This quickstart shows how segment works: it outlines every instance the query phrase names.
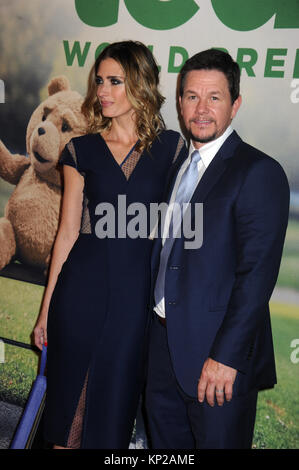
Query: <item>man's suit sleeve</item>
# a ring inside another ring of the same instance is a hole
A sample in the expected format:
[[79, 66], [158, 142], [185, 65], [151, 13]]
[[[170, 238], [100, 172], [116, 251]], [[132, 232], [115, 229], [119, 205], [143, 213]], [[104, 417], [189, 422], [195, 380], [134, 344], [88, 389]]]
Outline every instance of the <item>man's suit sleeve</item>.
[[254, 341], [259, 328], [268, 314], [268, 304], [278, 276], [289, 211], [289, 185], [283, 169], [275, 160], [267, 157], [257, 160], [248, 173], [238, 195], [235, 206], [235, 225], [237, 244], [237, 262], [235, 280], [228, 307], [224, 320], [216, 336], [209, 356], [215, 360], [243, 372], [246, 372], [249, 349]]

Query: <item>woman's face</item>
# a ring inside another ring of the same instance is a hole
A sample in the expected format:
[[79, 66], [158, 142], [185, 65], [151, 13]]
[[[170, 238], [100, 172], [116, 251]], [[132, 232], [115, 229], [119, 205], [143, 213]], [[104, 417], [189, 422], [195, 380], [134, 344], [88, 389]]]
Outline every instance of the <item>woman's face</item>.
[[132, 115], [134, 111], [132, 105], [128, 99], [127, 96], [125, 84], [125, 75], [122, 68], [118, 62], [111, 58], [108, 58], [101, 61], [98, 68], [96, 77], [97, 89], [97, 96], [101, 105], [103, 116], [113, 118], [127, 117]]

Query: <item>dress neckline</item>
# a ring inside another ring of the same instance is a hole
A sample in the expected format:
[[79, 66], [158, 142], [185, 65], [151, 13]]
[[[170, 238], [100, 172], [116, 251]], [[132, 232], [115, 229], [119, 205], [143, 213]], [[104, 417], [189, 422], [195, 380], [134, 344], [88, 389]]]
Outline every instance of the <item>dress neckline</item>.
[[134, 150], [139, 141], [139, 139], [137, 140], [129, 151], [128, 153], [123, 160], [119, 164], [112, 152], [109, 146], [105, 140], [100, 133], [97, 134], [100, 136], [109, 152], [111, 156], [115, 162], [119, 167], [122, 167], [125, 162], [130, 156]]
[[[96, 134], [99, 136], [104, 143], [105, 146], [109, 154], [108, 157], [116, 167], [120, 170], [127, 181], [130, 179], [131, 175], [134, 171], [136, 166], [140, 159], [143, 153], [142, 151], [142, 153], [135, 151], [136, 145], [138, 144], [139, 140], [140, 139], [137, 140], [126, 156], [122, 161], [121, 163], [118, 163], [110, 149], [107, 143], [100, 133]], [[125, 164], [126, 164], [130, 163], [128, 161], [132, 155], [133, 153], [134, 157], [134, 161], [132, 163], [132, 170], [130, 176], [126, 176], [124, 169]]]
[[136, 146], [139, 141], [139, 139], [132, 147], [125, 158], [124, 159], [119, 165], [121, 168], [130, 157], [132, 153], [135, 149]]

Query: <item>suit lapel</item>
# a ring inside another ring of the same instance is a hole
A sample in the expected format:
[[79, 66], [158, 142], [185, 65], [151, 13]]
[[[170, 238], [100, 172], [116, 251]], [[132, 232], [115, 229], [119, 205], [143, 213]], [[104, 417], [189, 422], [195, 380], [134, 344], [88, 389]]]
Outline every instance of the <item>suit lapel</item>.
[[234, 155], [236, 147], [241, 143], [241, 139], [235, 131], [227, 138], [227, 139], [217, 153], [208, 167], [204, 173], [195, 190], [191, 199], [190, 203], [197, 202], [204, 202], [209, 193], [216, 184], [227, 167], [230, 161], [230, 158]]

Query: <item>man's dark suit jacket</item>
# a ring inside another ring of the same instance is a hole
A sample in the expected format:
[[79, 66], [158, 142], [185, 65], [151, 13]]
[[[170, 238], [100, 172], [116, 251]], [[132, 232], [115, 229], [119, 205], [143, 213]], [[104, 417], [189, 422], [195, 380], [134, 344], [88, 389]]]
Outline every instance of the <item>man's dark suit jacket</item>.
[[[276, 382], [275, 366], [269, 309], [269, 301], [278, 275], [288, 218], [289, 204], [289, 185], [283, 170], [277, 161], [242, 141], [234, 131], [224, 143], [206, 170], [193, 195], [190, 203], [203, 203], [203, 245], [198, 249], [184, 249], [184, 237], [175, 239], [168, 263], [165, 282], [165, 303], [169, 349], [175, 374], [180, 387], [190, 396], [197, 397], [197, 384], [205, 360], [209, 357], [238, 370], [233, 394], [243, 394], [255, 388], [261, 389], [273, 387]], [[153, 286], [158, 271], [161, 242], [159, 237], [154, 244], [152, 260], [152, 276]], [[178, 169], [171, 175], [168, 193], [170, 197]]]

